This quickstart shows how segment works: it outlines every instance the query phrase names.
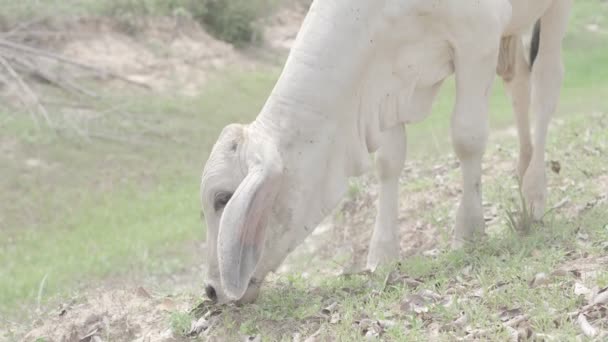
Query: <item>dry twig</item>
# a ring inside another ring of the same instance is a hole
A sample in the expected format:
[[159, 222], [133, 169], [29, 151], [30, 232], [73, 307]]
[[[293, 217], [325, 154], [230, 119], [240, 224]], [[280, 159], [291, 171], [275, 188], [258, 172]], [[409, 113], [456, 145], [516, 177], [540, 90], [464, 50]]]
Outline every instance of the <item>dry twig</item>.
[[[40, 102], [36, 94], [25, 82], [18, 73], [17, 73], [6, 59], [0, 55], [0, 63], [8, 73], [16, 82], [22, 90], [30, 99], [36, 107], [39, 113], [44, 119], [49, 127], [53, 127], [52, 121], [50, 119], [48, 113], [46, 109]], [[27, 101], [23, 101], [28, 108], [32, 112]]]

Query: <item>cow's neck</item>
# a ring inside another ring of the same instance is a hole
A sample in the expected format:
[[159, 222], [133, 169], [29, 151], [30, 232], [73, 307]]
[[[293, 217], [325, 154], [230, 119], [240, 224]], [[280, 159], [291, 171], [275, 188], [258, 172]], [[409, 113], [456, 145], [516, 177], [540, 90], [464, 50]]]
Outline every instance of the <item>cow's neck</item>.
[[353, 113], [353, 106], [366, 65], [372, 56], [375, 25], [374, 20], [379, 18], [378, 13], [382, 8], [381, 1], [364, 1], [336, 0], [338, 1], [316, 1], [307, 16], [281, 75], [261, 113], [252, 125], [252, 129], [271, 137], [277, 144], [286, 168], [284, 192], [280, 194], [278, 200], [284, 203], [297, 203], [297, 209], [287, 211], [286, 215], [304, 215], [304, 217], [288, 217], [285, 221], [302, 223], [301, 239], [335, 207], [346, 191], [349, 177], [358, 175], [368, 169], [370, 162], [369, 149], [361, 130], [365, 130], [366, 124], [357, 113]]
[[306, 17], [280, 77], [256, 122], [261, 126], [272, 131], [272, 135], [288, 144], [299, 138], [311, 140], [313, 136], [325, 133], [318, 130], [323, 128], [330, 130], [336, 125], [341, 124], [344, 115], [348, 115], [345, 109], [351, 102], [363, 69], [372, 52], [374, 21], [369, 19], [379, 17], [373, 14], [382, 8], [374, 1], [361, 1], [339, 0], [337, 1], [318, 1], [314, 3]]

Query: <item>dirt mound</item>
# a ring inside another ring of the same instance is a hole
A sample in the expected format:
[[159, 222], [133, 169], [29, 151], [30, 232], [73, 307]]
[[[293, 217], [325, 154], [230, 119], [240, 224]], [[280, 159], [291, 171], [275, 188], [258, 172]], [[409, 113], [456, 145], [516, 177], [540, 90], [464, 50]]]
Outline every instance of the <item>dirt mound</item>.
[[44, 321], [40, 320], [34, 324], [36, 327], [24, 337], [23, 341], [36, 341], [42, 338], [47, 341], [77, 342], [84, 341], [174, 341], [173, 333], [167, 318], [170, 312], [188, 310], [186, 302], [170, 297], [155, 298], [143, 288], [132, 289], [132, 290], [99, 291], [88, 296], [84, 302], [65, 305], [58, 310], [55, 315], [49, 315]]
[[69, 38], [61, 49], [62, 53], [68, 57], [120, 74], [129, 79], [148, 85], [155, 91], [176, 91], [193, 96], [212, 72], [230, 65], [243, 62], [239, 54], [231, 45], [215, 39], [208, 34], [195, 22], [190, 19], [161, 17], [146, 20], [127, 30], [106, 19], [87, 20], [81, 19], [69, 25], [69, 31], [79, 33]]
[[[1, 37], [10, 44], [15, 43], [53, 53], [78, 63], [82, 63], [124, 79], [115, 85], [125, 84], [124, 80], [130, 80], [145, 86], [155, 91], [192, 95], [196, 95], [199, 89], [215, 71], [231, 67], [242, 69], [254, 68], [259, 61], [235, 49], [232, 45], [214, 38], [205, 31], [197, 21], [185, 16], [164, 17], [121, 18], [101, 17], [79, 17], [70, 19], [45, 18], [5, 32]], [[307, 10], [307, 6], [299, 2], [281, 8], [274, 14], [264, 20], [266, 48], [283, 50], [291, 47]], [[38, 66], [43, 74], [49, 75], [53, 78], [60, 78], [67, 73], [73, 78], [90, 76], [90, 72], [74, 75], [74, 70], [64, 68], [65, 64], [43, 55], [26, 63], [31, 67], [31, 63]], [[10, 89], [3, 89], [3, 93], [9, 93]]]
[[[115, 75], [106, 79], [130, 80], [159, 92], [180, 93], [192, 95], [196, 94], [198, 89], [214, 71], [230, 66], [237, 65], [242, 68], [251, 64], [231, 45], [211, 37], [196, 21], [183, 17], [147, 17], [127, 22], [116, 18], [100, 17], [82, 17], [73, 19], [47, 19], [36, 22], [25, 28], [11, 31], [3, 35], [3, 49], [10, 49], [4, 53], [12, 59], [18, 59], [13, 63], [20, 67], [24, 62], [19, 53], [25, 52], [29, 53], [27, 65], [39, 78], [64, 79], [67, 75], [71, 80], [91, 76], [90, 70], [94, 68], [98, 74]], [[75, 69], [65, 67], [76, 64], [89, 66], [86, 68]]]

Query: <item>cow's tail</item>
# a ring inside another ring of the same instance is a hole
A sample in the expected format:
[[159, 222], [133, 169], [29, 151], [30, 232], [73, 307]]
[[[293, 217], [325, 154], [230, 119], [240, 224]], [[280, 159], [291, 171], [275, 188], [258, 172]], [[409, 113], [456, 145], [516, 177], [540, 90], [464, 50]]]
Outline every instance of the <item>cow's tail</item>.
[[518, 54], [522, 54], [526, 60], [531, 71], [538, 54], [539, 49], [541, 24], [540, 23], [540, 19], [536, 21], [530, 36], [529, 34], [523, 37], [516, 35], [506, 36], [502, 38], [500, 45], [500, 49], [496, 73], [501, 76], [505, 81], [509, 82], [515, 76], [516, 64]]
[[516, 63], [519, 41], [520, 37], [516, 35], [512, 35], [510, 36], [506, 36], [501, 39], [500, 45], [499, 56], [496, 70], [497, 74], [503, 78], [507, 83], [515, 77]]
[[535, 60], [538, 54], [539, 49], [540, 39], [541, 24], [540, 20], [541, 19], [537, 20], [534, 26], [531, 40], [530, 44], [529, 59], [529, 64], [531, 70], [532, 68]]

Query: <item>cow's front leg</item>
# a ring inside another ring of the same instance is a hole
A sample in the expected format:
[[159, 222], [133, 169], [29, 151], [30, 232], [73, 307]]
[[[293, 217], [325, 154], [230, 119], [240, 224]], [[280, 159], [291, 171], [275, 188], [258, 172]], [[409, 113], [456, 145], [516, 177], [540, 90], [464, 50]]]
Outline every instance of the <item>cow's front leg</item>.
[[370, 245], [367, 262], [367, 268], [374, 271], [378, 266], [392, 262], [399, 258], [400, 246], [398, 219], [399, 191], [399, 177], [404, 163], [406, 151], [406, 143], [405, 130], [402, 125], [398, 125], [383, 133], [382, 137], [381, 146], [377, 152], [375, 161], [378, 177], [380, 183], [378, 204], [376, 221]]
[[486, 145], [488, 134], [488, 103], [495, 72], [498, 50], [488, 48], [486, 53], [482, 54], [476, 49], [465, 49], [462, 54], [457, 53], [455, 61], [456, 83], [456, 101], [451, 124], [452, 139], [455, 153], [460, 161], [463, 180], [463, 192], [456, 219], [456, 223], [454, 232], [453, 247], [458, 248], [476, 236], [483, 235], [485, 228], [482, 206], [482, 188], [481, 177], [482, 169], [481, 164]]

